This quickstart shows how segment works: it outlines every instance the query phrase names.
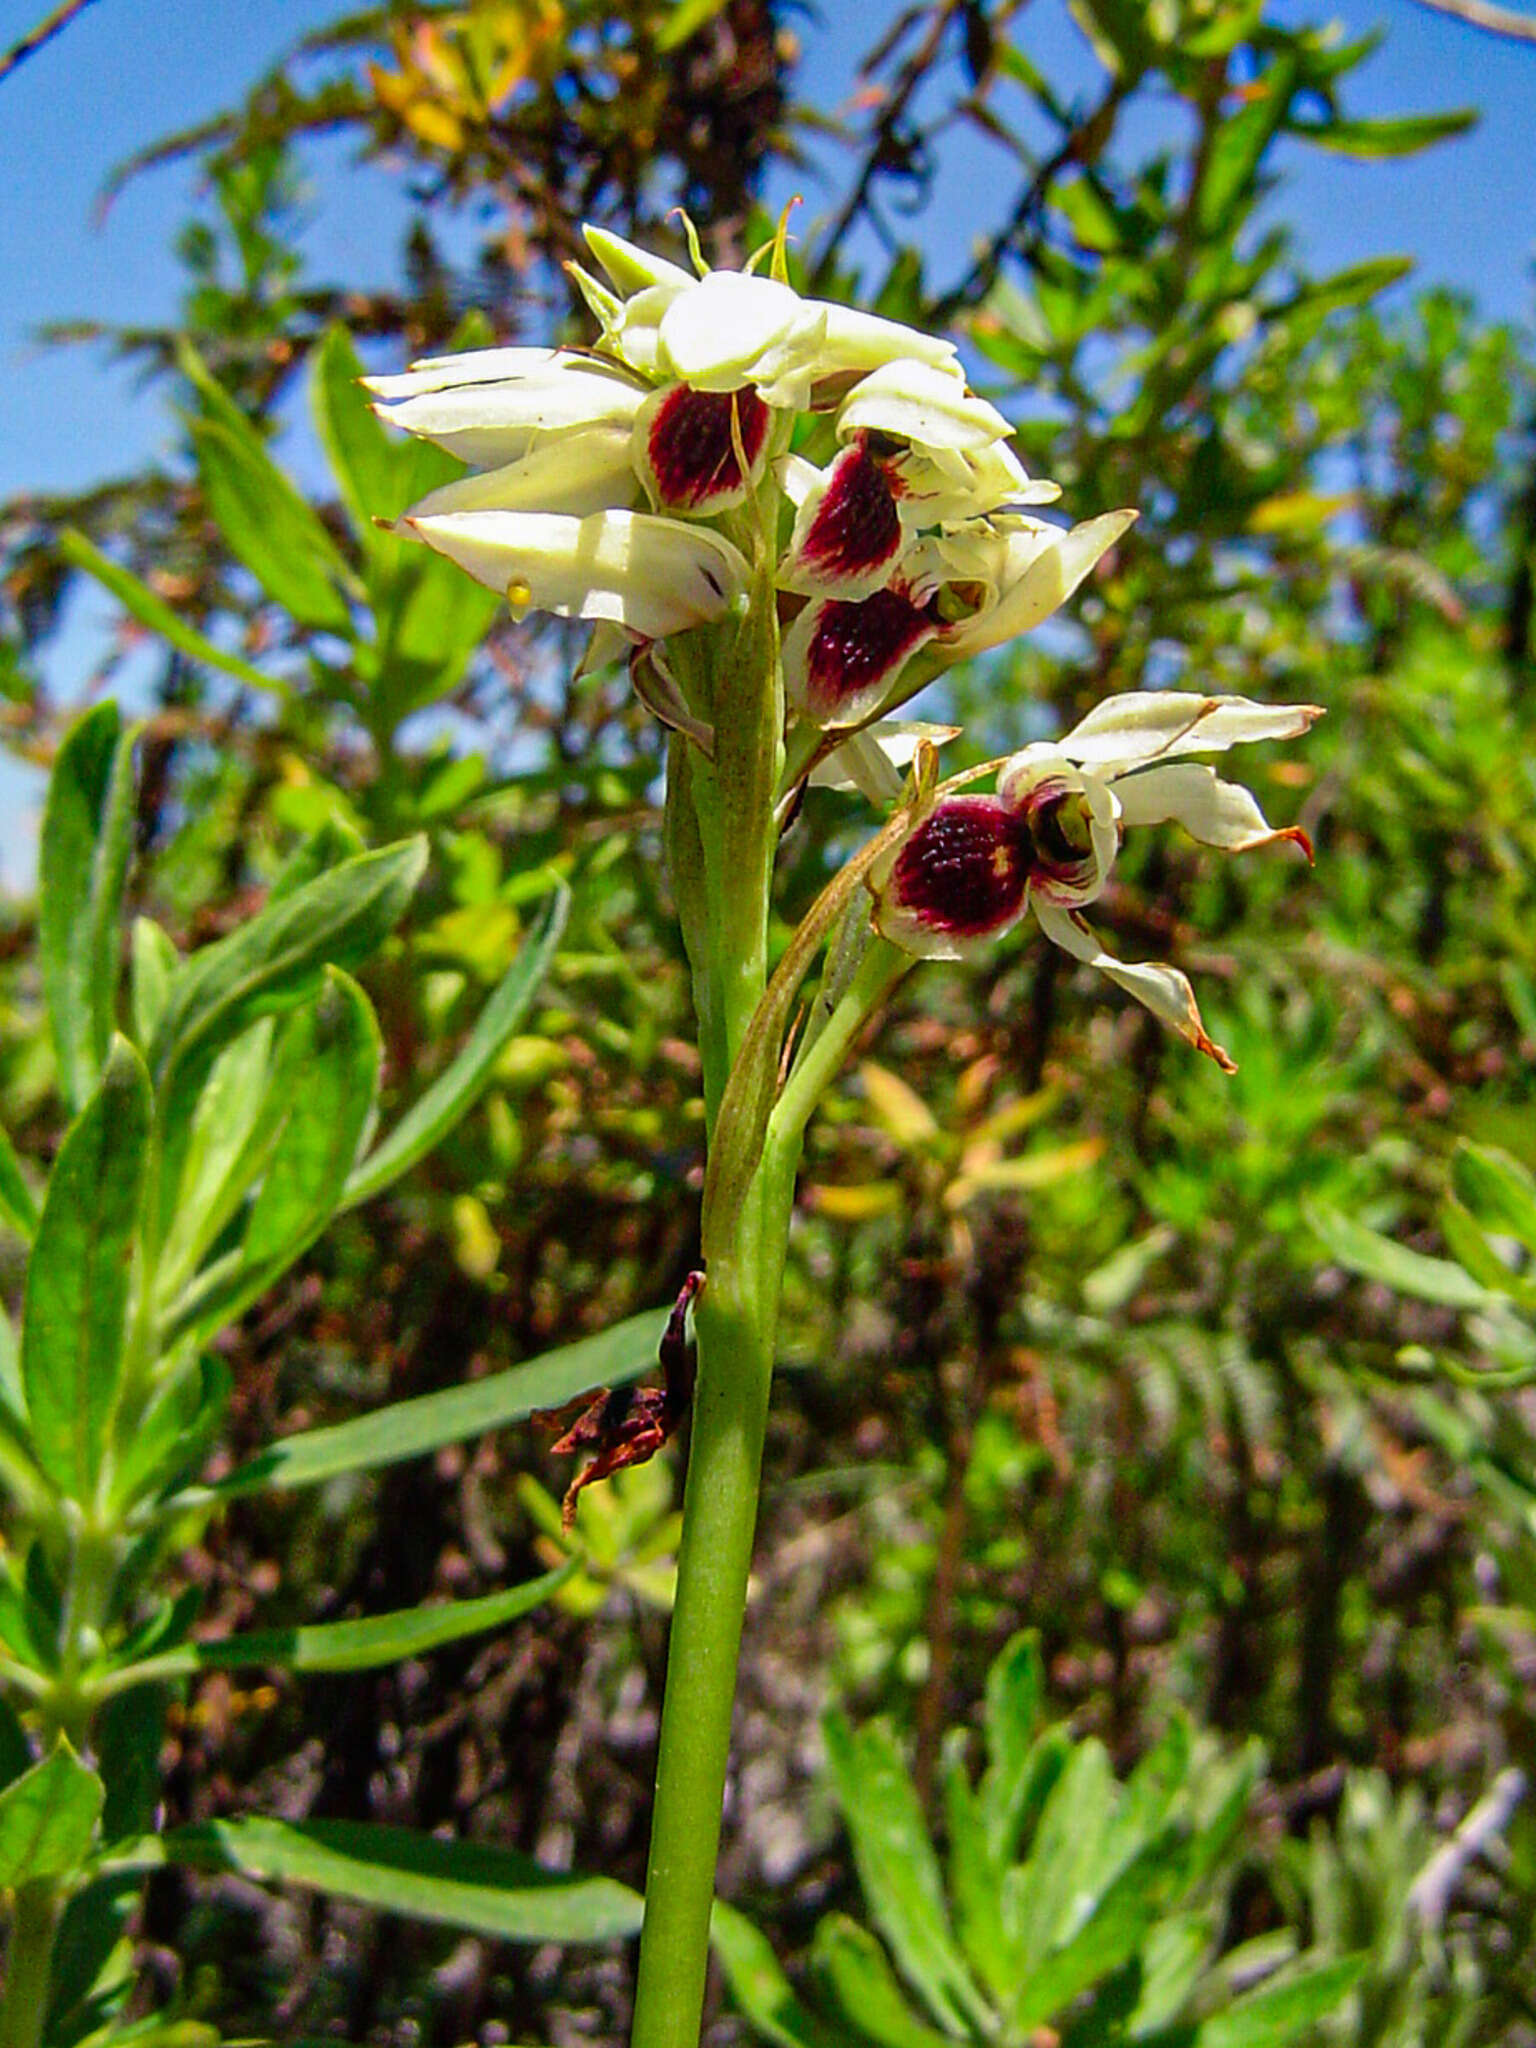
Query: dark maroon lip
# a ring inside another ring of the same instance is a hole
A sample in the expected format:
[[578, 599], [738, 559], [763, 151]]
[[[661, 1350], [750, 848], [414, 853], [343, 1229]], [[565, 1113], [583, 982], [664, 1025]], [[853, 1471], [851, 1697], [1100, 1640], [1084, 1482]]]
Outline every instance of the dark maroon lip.
[[807, 699], [813, 711], [830, 712], [841, 710], [883, 681], [892, 678], [908, 656], [937, 630], [927, 611], [899, 589], [887, 588], [860, 600], [823, 600], [806, 654]]
[[699, 510], [746, 487], [737, 445], [750, 473], [756, 468], [764, 449], [769, 429], [769, 407], [750, 387], [727, 393], [700, 392], [681, 384], [664, 398], [648, 425], [647, 450], [661, 502], [682, 510]]
[[985, 936], [1003, 929], [1024, 913], [1031, 874], [1033, 848], [1026, 822], [995, 796], [958, 796], [942, 802], [905, 843], [892, 869], [890, 893], [902, 909], [930, 931], [961, 939]]
[[801, 551], [804, 562], [827, 581], [850, 580], [893, 561], [901, 545], [901, 526], [891, 482], [882, 466], [861, 445], [847, 449], [837, 458]]

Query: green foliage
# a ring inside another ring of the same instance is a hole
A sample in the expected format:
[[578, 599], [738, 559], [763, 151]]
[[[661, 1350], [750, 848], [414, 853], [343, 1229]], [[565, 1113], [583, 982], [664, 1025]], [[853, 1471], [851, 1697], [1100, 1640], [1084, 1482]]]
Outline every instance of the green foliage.
[[1268, 1936], [1219, 1956], [1224, 1896], [1234, 1877], [1242, 1827], [1259, 1769], [1255, 1753], [1223, 1763], [1178, 1720], [1122, 1784], [1099, 1741], [1075, 1742], [1062, 1724], [1040, 1728], [1043, 1681], [1037, 1642], [1026, 1635], [1006, 1646], [987, 1677], [985, 1770], [973, 1784], [957, 1730], [943, 1764], [948, 1867], [930, 1837], [920, 1801], [890, 1732], [875, 1723], [856, 1731], [837, 1714], [826, 1723], [829, 1762], [873, 1932], [841, 1914], [821, 1920], [811, 1947], [812, 1971], [836, 2017], [823, 2021], [798, 2002], [767, 1946], [739, 1916], [717, 1908], [715, 1938], [737, 2004], [764, 2039], [793, 2044], [1030, 2040], [1043, 2028], [1071, 2043], [1136, 2041], [1191, 2048], [1242, 2042], [1301, 2043], [1361, 1977], [1366, 1957], [1297, 1953], [1294, 1938]]

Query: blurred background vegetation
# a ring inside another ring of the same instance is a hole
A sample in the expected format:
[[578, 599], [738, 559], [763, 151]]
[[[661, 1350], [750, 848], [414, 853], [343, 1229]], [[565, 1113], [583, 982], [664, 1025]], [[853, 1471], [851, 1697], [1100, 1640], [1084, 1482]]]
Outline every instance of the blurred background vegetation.
[[[1364, 161], [1430, 149], [1467, 115], [1352, 111], [1360, 47], [1267, 0], [1072, 0], [1088, 70], [1054, 78], [1018, 0], [933, 0], [871, 23], [858, 97], [835, 120], [800, 103], [796, 53], [817, 23], [791, 0], [405, 0], [335, 15], [218, 119], [149, 148], [120, 178], [193, 158], [204, 196], [178, 235], [181, 308], [164, 328], [59, 333], [131, 365], [165, 405], [165, 457], [79, 495], [31, 494], [0, 509], [0, 737], [17, 759], [46, 763], [72, 710], [45, 681], [83, 588], [115, 621], [91, 693], [131, 685], [145, 723], [131, 901], [194, 946], [246, 916], [300, 838], [329, 822], [371, 844], [425, 829], [434, 859], [403, 936], [372, 981], [391, 1087], [414, 1094], [451, 1056], [556, 873], [574, 889], [572, 920], [535, 1014], [456, 1141], [384, 1201], [347, 1217], [232, 1342], [231, 1462], [278, 1433], [482, 1374], [670, 1299], [694, 1262], [702, 1126], [684, 966], [660, 857], [660, 734], [613, 675], [577, 679], [559, 627], [513, 627], [486, 595], [374, 527], [453, 465], [376, 427], [352, 380], [436, 347], [577, 333], [561, 267], [586, 219], [672, 250], [682, 203], [733, 264], [767, 232], [763, 193], [814, 163], [824, 180], [799, 249], [805, 284], [923, 325], [945, 324], [1075, 515], [1135, 503], [1142, 522], [1063, 625], [951, 679], [926, 715], [955, 717], [975, 759], [1055, 729], [1103, 695], [1153, 682], [1325, 704], [1308, 743], [1254, 765], [1266, 809], [1312, 834], [1318, 864], [1212, 862], [1170, 837], [1128, 848], [1100, 920], [1122, 952], [1180, 960], [1241, 1071], [1226, 1082], [1026, 934], [979, 971], [914, 976], [813, 1131], [793, 1247], [722, 1881], [798, 1986], [839, 1984], [839, 1913], [894, 1935], [843, 1828], [881, 1715], [938, 1838], [954, 1823], [954, 1758], [1019, 1630], [1038, 1632], [1029, 1708], [1126, 1773], [1176, 1729], [1248, 1804], [1173, 1905], [1230, 1951], [1291, 1926], [1316, 1954], [1370, 1958], [1330, 2018], [1248, 2038], [1403, 2047], [1536, 2041], [1536, 1770], [1536, 1210], [1523, 1166], [1536, 1165], [1536, 377], [1529, 337], [1382, 257], [1315, 276], [1289, 233], [1276, 153], [1301, 144]], [[208, 1673], [176, 1705], [163, 1782], [170, 1821], [247, 1811], [411, 1822], [641, 1881], [678, 1470], [672, 1455], [583, 1499], [589, 1574], [507, 1635], [376, 1676], [251, 1685]], [[622, 2039], [628, 1969], [615, 1951], [511, 1950], [221, 1878], [156, 1877], [140, 1932], [147, 1986], [232, 2036], [431, 2042]], [[344, 1617], [527, 1578], [558, 1551], [562, 1467], [526, 1432], [190, 1530], [180, 1568], [213, 1629]], [[0, 901], [0, 1121], [36, 1157], [59, 1131], [29, 901]], [[300, 234], [313, 181], [361, 162], [394, 185], [407, 230], [389, 286], [306, 262]], [[995, 169], [985, 233], [934, 287], [918, 227], [947, 152], [982, 142]], [[846, 814], [818, 793], [785, 857], [785, 908], [804, 907], [848, 845]], [[770, 2038], [905, 2042], [967, 2036], [965, 2015], [847, 2017], [816, 2035]], [[1070, 2040], [1172, 2040], [1107, 1983]], [[739, 1936], [711, 2039], [745, 2039], [751, 1952]], [[0, 1286], [13, 1286], [20, 1248], [0, 1234]]]

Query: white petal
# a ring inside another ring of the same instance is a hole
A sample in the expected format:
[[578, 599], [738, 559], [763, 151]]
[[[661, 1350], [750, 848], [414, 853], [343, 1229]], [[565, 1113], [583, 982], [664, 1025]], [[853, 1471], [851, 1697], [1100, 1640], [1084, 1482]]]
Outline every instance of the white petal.
[[773, 352], [773, 373], [781, 374], [783, 352], [788, 347], [804, 355], [807, 365], [814, 362], [825, 323], [789, 286], [768, 278], [736, 272], [713, 272], [671, 302], [660, 322], [661, 357], [676, 378], [703, 390], [728, 390], [753, 379], [753, 371]]
[[1131, 692], [1108, 699], [1093, 709], [1061, 742], [1062, 750], [1079, 762], [1118, 771], [1180, 754], [1221, 751], [1241, 742], [1296, 737], [1322, 715], [1321, 707], [1306, 705], [1263, 705], [1238, 696], [1218, 697], [1170, 691]]
[[[497, 356], [513, 355], [538, 358], [523, 368], [491, 378], [463, 374], [446, 384], [437, 370], [429, 371], [427, 387], [374, 407], [388, 422], [433, 441], [466, 461], [490, 468], [520, 460], [542, 436], [562, 434], [604, 422], [631, 422], [644, 397], [645, 389], [623, 371], [567, 351], [492, 351]], [[409, 379], [376, 380], [399, 388]]]
[[[1049, 743], [1035, 743], [1011, 757], [997, 775], [996, 793], [1010, 809], [1021, 814], [1031, 810], [1030, 797], [1045, 784], [1052, 785], [1050, 793], [1082, 797], [1087, 815], [1090, 842], [1084, 855], [1052, 874], [1037, 870], [1031, 893], [1038, 900], [1071, 907], [1082, 907], [1101, 896], [1119, 850], [1121, 811], [1118, 794], [1103, 778], [1084, 772]], [[1042, 867], [1047, 857], [1041, 852]]]
[[912, 362], [943, 371], [953, 380], [964, 382], [954, 343], [863, 310], [836, 303], [813, 300], [806, 302], [825, 314], [825, 358], [819, 376], [832, 376], [860, 370], [873, 371], [892, 361]]
[[665, 284], [677, 289], [692, 286], [696, 281], [691, 272], [651, 253], [604, 229], [588, 225], [582, 229], [586, 242], [618, 290], [627, 296], [650, 286]]
[[366, 377], [359, 381], [374, 398], [387, 402], [428, 394], [450, 387], [540, 376], [555, 371], [573, 352], [549, 347], [505, 346], [416, 359], [405, 373]]
[[487, 471], [474, 473], [439, 487], [409, 509], [408, 518], [488, 510], [558, 513], [582, 517], [601, 510], [626, 508], [635, 502], [639, 488], [632, 460], [632, 429], [621, 421], [579, 430], [544, 442], [518, 461]]
[[1163, 1023], [1216, 1061], [1227, 1073], [1236, 1069], [1226, 1052], [1211, 1040], [1204, 1027], [1192, 988], [1182, 972], [1161, 964], [1121, 962], [1106, 951], [1090, 928], [1073, 913], [1035, 899], [1035, 913], [1045, 935], [1073, 957], [1104, 974], [1151, 1011]]
[[[1041, 623], [1066, 601], [1136, 517], [1134, 511], [1116, 511], [1085, 522], [1069, 530], [1043, 529], [1051, 538], [1041, 541], [1040, 529], [1013, 535], [1009, 556], [1023, 566], [1021, 574], [1004, 589], [996, 605], [944, 634], [947, 645], [958, 654], [971, 654], [1001, 644]], [[1077, 760], [1076, 752], [1062, 745]]]
[[839, 412], [837, 430], [840, 441], [866, 430], [886, 433], [924, 448], [978, 451], [1010, 436], [1012, 429], [1005, 417], [987, 402], [967, 392], [962, 377], [921, 361], [888, 361], [864, 378], [854, 389]]
[[1115, 779], [1114, 788], [1126, 825], [1175, 821], [1200, 843], [1242, 852], [1283, 838], [1307, 842], [1295, 828], [1271, 828], [1249, 789], [1218, 778], [1213, 768], [1187, 761], [1153, 767]]
[[939, 746], [956, 737], [962, 728], [919, 721], [882, 721], [868, 728], [850, 734], [810, 771], [809, 784], [842, 792], [857, 790], [879, 809], [889, 808], [900, 797], [904, 784], [904, 771], [909, 768], [921, 743]]
[[401, 523], [480, 582], [507, 595], [515, 610], [543, 610], [562, 616], [611, 621], [646, 639], [659, 638], [717, 618], [750, 579], [749, 565], [729, 541], [707, 529], [639, 512], [605, 511], [580, 518], [544, 513], [483, 511], [405, 520]]

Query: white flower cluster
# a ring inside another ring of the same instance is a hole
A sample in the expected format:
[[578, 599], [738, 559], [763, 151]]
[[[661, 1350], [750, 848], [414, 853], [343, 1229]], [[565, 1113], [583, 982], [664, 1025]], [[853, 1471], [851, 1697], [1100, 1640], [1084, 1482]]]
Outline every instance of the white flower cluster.
[[[411, 508], [399, 525], [505, 596], [518, 616], [532, 609], [596, 622], [605, 654], [629, 650], [637, 685], [668, 672], [659, 642], [714, 622], [744, 600], [753, 578], [749, 535], [769, 533], [789, 717], [839, 738], [811, 749], [816, 777], [889, 801], [926, 728], [876, 721], [943, 668], [1035, 627], [1070, 596], [1136, 516], [1117, 510], [1068, 529], [1034, 516], [1059, 488], [1028, 476], [1010, 448], [1008, 421], [969, 389], [953, 346], [886, 319], [799, 295], [779, 275], [682, 269], [592, 227], [585, 237], [607, 280], [571, 267], [600, 332], [591, 349], [500, 348], [418, 362], [407, 373], [368, 381], [380, 415], [476, 467]], [[1060, 742], [1027, 748], [1000, 767], [994, 794], [944, 793], [870, 877], [878, 929], [902, 948], [935, 958], [967, 955], [1033, 910], [1050, 939], [1116, 981], [1197, 1046], [1227, 1063], [1205, 1032], [1188, 981], [1171, 967], [1121, 963], [1105, 952], [1079, 914], [1103, 890], [1126, 825], [1175, 820], [1202, 842], [1235, 851], [1304, 834], [1271, 829], [1249, 792], [1178, 756], [1302, 732], [1317, 711], [1168, 692], [1111, 698]], [[821, 468], [792, 451], [798, 419], [831, 419], [834, 454]], [[696, 734], [681, 704], [672, 722]]]

